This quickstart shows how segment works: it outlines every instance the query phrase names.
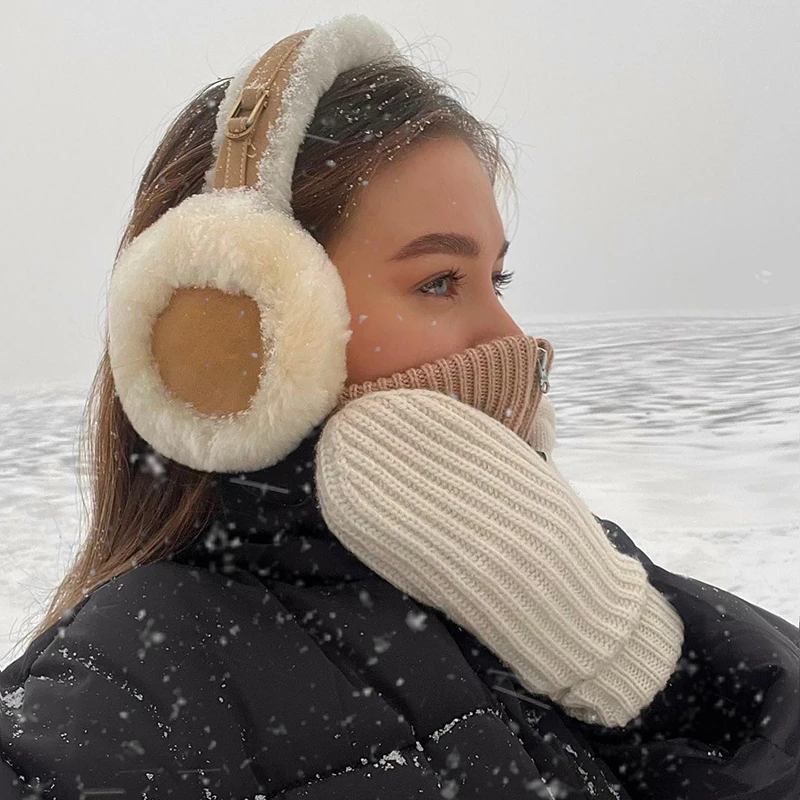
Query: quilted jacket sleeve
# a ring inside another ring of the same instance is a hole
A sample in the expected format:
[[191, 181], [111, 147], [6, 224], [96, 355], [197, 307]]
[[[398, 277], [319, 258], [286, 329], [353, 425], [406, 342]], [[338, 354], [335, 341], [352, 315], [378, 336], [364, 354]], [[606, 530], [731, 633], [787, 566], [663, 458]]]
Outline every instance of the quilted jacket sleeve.
[[684, 620], [685, 639], [681, 660], [669, 683], [647, 710], [624, 728], [609, 729], [580, 723], [582, 731], [598, 753], [617, 774], [631, 796], [645, 800], [708, 800], [785, 800], [800, 797], [800, 663], [798, 630], [785, 620], [734, 595], [690, 577], [674, 574], [654, 564], [615, 523], [598, 519], [620, 551], [639, 558], [647, 570], [651, 583], [665, 595]]

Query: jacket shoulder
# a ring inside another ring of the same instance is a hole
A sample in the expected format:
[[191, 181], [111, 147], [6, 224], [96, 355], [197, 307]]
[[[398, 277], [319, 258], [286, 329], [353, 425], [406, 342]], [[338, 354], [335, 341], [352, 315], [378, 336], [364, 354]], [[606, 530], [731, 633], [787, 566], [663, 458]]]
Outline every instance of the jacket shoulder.
[[32, 641], [24, 653], [0, 673], [0, 689], [24, 680], [35, 662], [60, 647], [78, 643], [90, 649], [98, 645], [122, 645], [131, 641], [127, 636], [132, 633], [144, 649], [162, 640], [158, 628], [182, 628], [188, 630], [196, 621], [198, 629], [209, 611], [219, 610], [225, 579], [209, 572], [166, 561], [159, 561], [135, 567], [99, 586]]
[[[244, 678], [250, 681], [258, 708], [268, 708], [280, 686], [269, 658], [256, 658], [254, 649], [288, 635], [275, 625], [258, 625], [260, 616], [280, 614], [280, 606], [266, 587], [170, 561], [162, 561], [136, 567], [101, 586], [30, 644], [26, 652], [0, 674], [0, 797], [29, 791], [31, 786], [44, 797], [81, 798], [86, 786], [113, 786], [135, 793], [148, 788], [160, 796], [185, 797], [201, 793], [204, 770], [209, 767], [206, 747], [210, 741], [227, 743], [212, 752], [215, 762], [247, 763], [242, 748], [241, 722], [233, 693]], [[229, 776], [238, 789], [255, 794], [259, 787], [250, 770]]]
[[782, 800], [796, 794], [800, 765], [800, 743], [795, 730], [800, 710], [800, 656], [797, 629], [787, 621], [731, 593], [688, 576], [669, 572], [646, 557], [616, 523], [596, 517], [619, 550], [642, 561], [652, 585], [664, 595], [683, 619], [685, 635], [682, 656], [673, 675], [648, 709], [624, 729], [602, 729], [581, 724], [600, 756], [616, 770], [625, 769], [625, 786], [636, 797], [648, 784], [660, 786], [666, 796], [684, 796], [688, 798], [727, 797], [732, 787], [747, 787], [764, 800]]

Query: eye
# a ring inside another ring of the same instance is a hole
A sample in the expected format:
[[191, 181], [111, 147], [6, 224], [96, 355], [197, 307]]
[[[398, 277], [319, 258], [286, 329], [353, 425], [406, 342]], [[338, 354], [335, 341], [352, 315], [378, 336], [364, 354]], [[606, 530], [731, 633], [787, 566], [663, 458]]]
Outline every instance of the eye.
[[[456, 286], [461, 285], [465, 279], [465, 275], [457, 270], [452, 269], [447, 272], [433, 279], [421, 287], [419, 291], [425, 294], [441, 297], [448, 297], [446, 290], [446, 282], [450, 281]], [[502, 293], [499, 289], [509, 284], [513, 275], [513, 271], [504, 271], [493, 274], [492, 279], [497, 296], [502, 297]], [[441, 288], [443, 292], [437, 290]]]
[[441, 293], [437, 291], [430, 291], [430, 289], [437, 289], [446, 286], [445, 282], [449, 280], [453, 282], [453, 284], [457, 286], [462, 284], [465, 278], [464, 274], [452, 269], [447, 272], [437, 277], [420, 287], [419, 291], [425, 294], [430, 294], [434, 296], [445, 297], [447, 296], [445, 288], [445, 293]]
[[514, 274], [514, 271], [503, 271], [493, 275], [493, 281], [497, 295], [501, 297], [504, 295], [499, 290], [510, 283]]

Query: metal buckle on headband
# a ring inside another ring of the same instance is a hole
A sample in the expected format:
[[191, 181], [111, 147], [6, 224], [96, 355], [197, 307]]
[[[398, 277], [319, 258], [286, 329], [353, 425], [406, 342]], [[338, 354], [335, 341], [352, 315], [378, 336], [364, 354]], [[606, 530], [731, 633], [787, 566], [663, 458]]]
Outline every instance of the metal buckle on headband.
[[243, 94], [245, 90], [243, 89], [238, 98], [229, 116], [227, 121], [225, 134], [227, 138], [234, 139], [239, 139], [248, 136], [264, 106], [270, 96], [269, 90], [265, 90], [258, 99], [245, 121], [243, 129], [238, 131], [231, 129], [231, 122], [236, 118], [242, 107]]

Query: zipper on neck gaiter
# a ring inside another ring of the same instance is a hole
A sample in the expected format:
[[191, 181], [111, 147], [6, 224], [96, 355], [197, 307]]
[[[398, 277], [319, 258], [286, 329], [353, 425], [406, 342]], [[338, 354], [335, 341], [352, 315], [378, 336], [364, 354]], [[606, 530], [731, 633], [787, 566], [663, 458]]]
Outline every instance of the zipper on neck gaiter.
[[547, 352], [544, 348], [537, 346], [537, 367], [539, 374], [539, 383], [542, 393], [546, 394], [549, 390], [549, 386], [548, 373], [546, 368]]

